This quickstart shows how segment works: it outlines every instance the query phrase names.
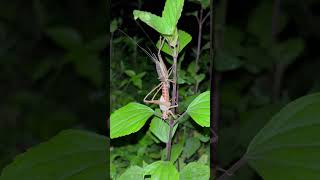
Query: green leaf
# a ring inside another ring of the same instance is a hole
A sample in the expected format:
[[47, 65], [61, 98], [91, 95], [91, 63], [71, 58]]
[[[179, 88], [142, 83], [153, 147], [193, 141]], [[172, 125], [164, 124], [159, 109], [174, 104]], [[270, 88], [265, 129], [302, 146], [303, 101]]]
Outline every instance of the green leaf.
[[[179, 53], [183, 50], [185, 46], [191, 42], [192, 38], [192, 36], [186, 32], [181, 30], [178, 30], [179, 47]], [[173, 56], [173, 53], [170, 47], [167, 42], [165, 42], [161, 50], [167, 54], [171, 56]], [[158, 41], [156, 45], [158, 49], [160, 46], [160, 41]]]
[[132, 166], [128, 168], [118, 179], [119, 180], [142, 180], [144, 179], [143, 176], [144, 178], [143, 171], [144, 173], [143, 168], [142, 168], [138, 166]]
[[110, 32], [112, 33], [118, 29], [118, 23], [116, 19], [112, 20], [112, 21], [110, 25]]
[[224, 51], [218, 51], [215, 59], [214, 60], [214, 65], [216, 70], [219, 71], [224, 72], [222, 71], [227, 71], [236, 69], [242, 66], [243, 63], [242, 62], [237, 56], [231, 54], [231, 53]]
[[196, 98], [192, 101], [192, 102], [188, 107], [186, 112], [191, 116], [193, 120], [201, 126], [210, 127], [210, 91], [205, 91], [207, 92], [202, 93]]
[[198, 162], [192, 162], [188, 164], [181, 170], [180, 175], [180, 180], [209, 180], [210, 176], [210, 170], [209, 166], [203, 164]]
[[[154, 117], [151, 122], [150, 127], [151, 132], [160, 140], [165, 143], [167, 143], [169, 138], [169, 130], [170, 128], [168, 124], [161, 119], [157, 117]], [[174, 135], [176, 130], [178, 126], [178, 124], [176, 124], [173, 129], [172, 136]]]
[[85, 180], [90, 179], [105, 180], [107, 177], [107, 138], [96, 134], [79, 130], [66, 130], [61, 132], [50, 140], [39, 145], [31, 148], [26, 152], [17, 156], [12, 163], [3, 169], [0, 179], [3, 180], [13, 180], [44, 179], [48, 180], [65, 179], [70, 179]]
[[158, 161], [149, 165], [144, 168], [145, 172], [144, 175], [151, 175], [151, 180], [179, 180], [179, 174], [177, 170], [173, 164], [169, 161]]
[[51, 28], [47, 30], [47, 35], [58, 45], [66, 49], [67, 50], [75, 50], [80, 46], [82, 45], [83, 41], [81, 36], [78, 32], [71, 28], [63, 27], [54, 27], [56, 28]]
[[111, 114], [110, 121], [110, 135], [111, 139], [127, 135], [136, 132], [141, 129], [146, 122], [152, 115], [154, 112], [152, 109], [147, 106], [137, 103], [130, 103], [125, 106], [117, 110]]
[[205, 74], [199, 74], [194, 77], [197, 82], [198, 83], [199, 83], [204, 80], [205, 76]]
[[179, 157], [181, 154], [183, 150], [183, 148], [184, 142], [181, 141], [177, 144], [173, 144], [171, 151], [171, 154], [170, 161], [174, 163]]
[[166, 0], [166, 1], [163, 12], [162, 13], [162, 17], [160, 17], [149, 12], [142, 11], [138, 10], [134, 10], [133, 12], [134, 18], [135, 20], [139, 19], [144, 22], [157, 31], [161, 34], [166, 35], [172, 35], [174, 32], [179, 19], [180, 19], [181, 13], [183, 8], [184, 0]]
[[140, 78], [136, 76], [132, 77], [131, 79], [134, 85], [140, 89], [142, 88], [142, 82], [141, 78]]
[[136, 75], [136, 73], [132, 70], [127, 70], [123, 71], [126, 72], [124, 73], [130, 77], [132, 77]]
[[265, 179], [272, 179], [276, 180], [285, 179], [308, 179], [313, 180], [320, 179], [320, 136], [318, 136], [320, 129], [320, 93], [315, 93], [317, 94], [308, 95], [291, 102], [272, 118], [265, 126], [255, 137], [250, 144], [247, 150], [245, 157], [253, 168]]
[[189, 158], [200, 148], [201, 144], [199, 140], [200, 139], [198, 139], [194, 137], [190, 137], [192, 138], [188, 138], [186, 141], [183, 153], [183, 156], [187, 157], [188, 158]]
[[300, 38], [293, 38], [278, 44], [274, 45], [271, 50], [278, 63], [280, 63], [284, 65], [288, 65], [292, 63], [303, 51], [304, 47], [304, 41]]

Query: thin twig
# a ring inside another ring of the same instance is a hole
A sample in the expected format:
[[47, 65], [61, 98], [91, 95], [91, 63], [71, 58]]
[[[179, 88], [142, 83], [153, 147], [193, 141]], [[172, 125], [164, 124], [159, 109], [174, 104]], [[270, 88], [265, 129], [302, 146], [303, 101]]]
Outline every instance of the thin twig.
[[[197, 14], [198, 28], [198, 35], [197, 50], [195, 63], [196, 63], [195, 67], [195, 71], [197, 71], [199, 67], [199, 61], [201, 50], [201, 44], [202, 32], [202, 28], [203, 22], [202, 24], [203, 19], [202, 21], [203, 15], [203, 9], [201, 9], [199, 13], [199, 17]], [[198, 90], [198, 85], [200, 84], [196, 81], [194, 92], [196, 94]]]
[[244, 165], [246, 164], [247, 160], [246, 161], [245, 156], [242, 157], [242, 158], [235, 163], [232, 167], [225, 171], [223, 175], [216, 179], [219, 180], [225, 180], [229, 178], [239, 169]]

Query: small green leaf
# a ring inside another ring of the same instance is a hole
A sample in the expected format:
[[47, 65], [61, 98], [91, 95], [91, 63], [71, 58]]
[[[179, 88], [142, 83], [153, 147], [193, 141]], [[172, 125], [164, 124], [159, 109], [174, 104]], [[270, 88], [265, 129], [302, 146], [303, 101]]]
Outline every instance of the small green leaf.
[[174, 163], [179, 157], [181, 154], [183, 150], [184, 141], [183, 143], [182, 141], [177, 144], [173, 144], [171, 151], [171, 154], [170, 161]]
[[126, 72], [124, 73], [130, 77], [132, 77], [136, 75], [136, 73], [132, 70], [127, 70], [123, 71]]
[[[290, 103], [277, 113], [254, 138], [251, 142], [247, 150], [245, 157], [253, 168], [265, 179], [272, 179], [276, 180], [285, 179], [320, 179], [320, 136], [318, 136], [320, 129], [320, 93], [317, 93], [305, 96]], [[289, 173], [282, 173], [284, 172], [291, 172]]]
[[180, 175], [180, 180], [209, 180], [210, 176], [210, 170], [209, 166], [203, 164], [198, 162], [192, 162], [188, 164], [181, 170]]
[[79, 130], [66, 130], [59, 133], [59, 134], [48, 141], [31, 148], [24, 153], [17, 156], [13, 162], [3, 169], [0, 179], [3, 180], [17, 180], [40, 179], [46, 180], [67, 179], [76, 179], [81, 180], [92, 179], [103, 180], [108, 177], [106, 169], [108, 165], [107, 160], [107, 138], [93, 133]]
[[193, 61], [188, 65], [187, 72], [188, 72], [192, 75], [190, 76], [196, 76], [197, 72], [198, 72], [198, 68], [196, 68], [196, 64], [195, 61]]
[[127, 135], [136, 132], [142, 128], [142, 127], [146, 122], [152, 115], [154, 112], [152, 109], [147, 106], [137, 103], [130, 103], [125, 106], [117, 110], [111, 114], [110, 121], [110, 135], [111, 139]]
[[186, 141], [184, 149], [183, 154], [185, 157], [189, 158], [200, 148], [201, 144], [199, 140], [200, 139], [198, 139], [194, 137], [190, 137], [192, 138], [188, 138]]
[[193, 120], [201, 126], [210, 127], [210, 91], [206, 91], [193, 100], [191, 104], [189, 105], [187, 109], [187, 113], [191, 116]]
[[195, 76], [195, 80], [199, 83], [204, 80], [205, 76], [205, 74], [199, 74]]
[[47, 35], [58, 45], [68, 50], [75, 50], [80, 46], [82, 45], [83, 41], [81, 36], [78, 32], [71, 28], [63, 27], [54, 27], [56, 28], [51, 28], [47, 30]]
[[[169, 130], [170, 128], [168, 124], [161, 119], [157, 117], [154, 117], [151, 122], [150, 127], [151, 132], [160, 140], [165, 143], [167, 143], [169, 138]], [[178, 126], [178, 124], [176, 124], [173, 129], [172, 136], [174, 135], [176, 130]]]
[[142, 81], [139, 77], [135, 76], [131, 78], [132, 81], [134, 85], [140, 89], [142, 88]]
[[[179, 47], [179, 53], [183, 50], [186, 45], [190, 43], [192, 39], [191, 35], [184, 31], [180, 30], [178, 30]], [[166, 44], [164, 44], [162, 49], [161, 50], [167, 54], [171, 56], [173, 56], [173, 53], [167, 42], [164, 43]], [[158, 49], [160, 46], [160, 41], [158, 41], [156, 45]]]
[[144, 175], [151, 175], [151, 180], [179, 180], [179, 174], [177, 170], [173, 164], [169, 161], [157, 161], [145, 167], [144, 170], [145, 171]]
[[112, 20], [112, 21], [110, 25], [110, 32], [112, 33], [118, 29], [118, 23], [116, 19]]
[[118, 179], [119, 180], [143, 180], [144, 178], [143, 172], [144, 174], [143, 168], [142, 168], [138, 166], [132, 166], [128, 168]]

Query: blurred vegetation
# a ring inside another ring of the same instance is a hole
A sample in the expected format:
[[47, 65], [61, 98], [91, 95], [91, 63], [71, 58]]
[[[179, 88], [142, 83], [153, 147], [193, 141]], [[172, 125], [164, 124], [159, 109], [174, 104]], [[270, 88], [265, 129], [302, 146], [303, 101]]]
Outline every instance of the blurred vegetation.
[[107, 23], [106, 14], [107, 16], [105, 1], [98, 1], [80, 0], [76, 2], [69, 0], [64, 1], [36, 0], [28, 1], [10, 0], [3, 0], [0, 6], [0, 70], [1, 86], [0, 91], [1, 95], [0, 110], [0, 170], [11, 161], [14, 156], [23, 152], [28, 148], [39, 143], [49, 139], [63, 129], [75, 128], [86, 129], [102, 134], [106, 132], [105, 116], [106, 100], [105, 84], [106, 80], [106, 68], [105, 64], [107, 56], [106, 43]]

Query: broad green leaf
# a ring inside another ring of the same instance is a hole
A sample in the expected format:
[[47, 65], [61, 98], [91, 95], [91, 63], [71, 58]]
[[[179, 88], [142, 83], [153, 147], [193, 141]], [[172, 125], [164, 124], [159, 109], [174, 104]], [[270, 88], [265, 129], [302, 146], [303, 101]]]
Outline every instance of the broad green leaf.
[[288, 65], [292, 63], [303, 51], [304, 47], [304, 42], [302, 39], [298, 38], [293, 38], [278, 44], [274, 45], [271, 50], [273, 55], [276, 59], [278, 63], [280, 63], [284, 65]]
[[162, 17], [160, 17], [149, 12], [142, 11], [138, 10], [134, 10], [133, 12], [134, 18], [135, 20], [139, 19], [144, 22], [157, 31], [161, 34], [166, 35], [172, 35], [174, 32], [179, 19], [183, 8], [184, 0], [166, 0], [166, 1], [163, 12], [162, 13]]
[[175, 166], [169, 161], [158, 161], [149, 165], [144, 168], [144, 174], [147, 178], [148, 176], [145, 175], [151, 175], [151, 180], [179, 180], [179, 174]]
[[169, 24], [166, 24], [162, 17], [160, 17], [149, 12], [137, 10], [134, 10], [133, 12], [134, 18], [135, 20], [139, 19], [157, 31], [162, 34], [168, 34], [168, 35], [172, 34], [173, 31], [174, 30], [169, 27]]
[[195, 122], [201, 126], [210, 127], [210, 91], [206, 91], [193, 100], [192, 102], [188, 107], [186, 112], [190, 115]]
[[107, 138], [93, 133], [79, 130], [66, 130], [59, 133], [59, 134], [48, 141], [31, 148], [26, 152], [17, 156], [12, 163], [3, 169], [0, 179], [3, 180], [43, 180], [70, 179], [85, 180], [90, 179], [105, 180], [107, 177]]
[[187, 157], [188, 158], [189, 158], [200, 148], [201, 144], [199, 140], [200, 139], [194, 138], [196, 137], [191, 137], [186, 140], [185, 146], [183, 152], [183, 156]]
[[238, 68], [242, 66], [243, 64], [243, 62], [236, 56], [228, 52], [224, 51], [218, 51], [215, 59], [214, 60], [214, 66], [216, 70], [221, 72], [226, 71], [233, 70]]
[[210, 176], [210, 170], [209, 166], [203, 164], [198, 162], [192, 162], [188, 164], [181, 170], [180, 175], [180, 180], [209, 180]]
[[286, 179], [304, 179], [313, 180], [320, 179], [320, 136], [318, 136], [320, 129], [320, 93], [316, 93], [314, 94], [305, 96], [290, 103], [274, 116], [255, 137], [250, 144], [247, 150], [245, 157], [253, 168], [265, 179], [279, 180]]
[[132, 166], [128, 168], [118, 179], [119, 180], [143, 180], [144, 178], [143, 172], [143, 168], [142, 168], [138, 166]]
[[[184, 31], [180, 30], [178, 30], [179, 47], [179, 52], [181, 52], [184, 48], [186, 45], [190, 43], [192, 39], [191, 35]], [[161, 50], [167, 54], [171, 56], [173, 56], [173, 53], [169, 46], [167, 42], [165, 42], [162, 49]], [[159, 49], [160, 45], [160, 41], [158, 41], [156, 45]]]
[[[150, 127], [151, 132], [160, 140], [165, 143], [167, 143], [169, 138], [169, 130], [170, 128], [168, 124], [163, 120], [157, 117], [154, 117], [151, 122]], [[173, 129], [172, 136], [174, 135], [176, 130], [178, 126], [178, 124], [176, 124]]]
[[47, 35], [58, 45], [66, 49], [67, 50], [74, 50], [78, 48], [78, 47], [82, 45], [83, 41], [81, 36], [78, 32], [71, 28], [63, 27], [54, 27], [56, 28], [51, 28], [47, 30]]
[[117, 110], [111, 114], [110, 121], [110, 135], [111, 139], [127, 135], [136, 132], [141, 129], [146, 122], [152, 115], [154, 112], [152, 109], [147, 106], [137, 103], [130, 103], [125, 106]]

